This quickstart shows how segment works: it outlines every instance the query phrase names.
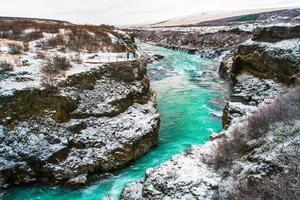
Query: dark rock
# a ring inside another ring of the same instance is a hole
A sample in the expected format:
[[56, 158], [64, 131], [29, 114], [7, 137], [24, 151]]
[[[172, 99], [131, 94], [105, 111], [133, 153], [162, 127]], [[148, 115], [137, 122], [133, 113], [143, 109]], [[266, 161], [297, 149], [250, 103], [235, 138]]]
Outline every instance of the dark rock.
[[238, 50], [235, 54], [233, 58], [233, 62], [231, 72], [233, 77], [236, 77], [238, 74], [247, 72], [252, 74], [258, 77], [271, 79], [276, 80], [283, 83], [290, 84], [295, 84], [294, 76], [300, 72], [300, 55], [296, 54], [289, 50], [277, 48], [269, 48], [266, 46], [262, 46], [259, 44], [253, 44], [251, 45], [243, 45], [239, 46]]
[[253, 38], [254, 41], [267, 42], [276, 42], [287, 39], [300, 38], [300, 27], [299, 25], [297, 26], [290, 26], [292, 27], [286, 26], [280, 26], [266, 27], [262, 27], [258, 28], [254, 31]]
[[155, 60], [160, 60], [164, 58], [164, 56], [163, 55], [155, 54], [153, 56]]
[[80, 175], [67, 181], [67, 183], [66, 183], [69, 187], [76, 188], [80, 187], [85, 186], [88, 182], [86, 175]]

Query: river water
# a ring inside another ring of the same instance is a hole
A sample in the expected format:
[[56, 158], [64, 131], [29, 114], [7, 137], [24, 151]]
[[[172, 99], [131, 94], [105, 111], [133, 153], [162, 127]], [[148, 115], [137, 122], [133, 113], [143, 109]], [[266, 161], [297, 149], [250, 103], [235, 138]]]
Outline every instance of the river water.
[[204, 59], [196, 55], [190, 55], [186, 53], [153, 46], [146, 44], [140, 44], [141, 49], [148, 52], [164, 55], [164, 59], [154, 62], [148, 66], [148, 73], [151, 79], [151, 86], [157, 95], [158, 108], [161, 115], [161, 124], [159, 145], [130, 166], [102, 180], [96, 181], [87, 188], [76, 190], [70, 190], [57, 187], [24, 187], [11, 189], [1, 197], [4, 199], [15, 200], [85, 200], [118, 199], [125, 185], [131, 182], [143, 177], [146, 169], [156, 166], [169, 159], [174, 155], [182, 152], [192, 145], [202, 144], [208, 140], [210, 135], [215, 132], [219, 132], [222, 128], [221, 122], [222, 106], [222, 102], [226, 98], [227, 90], [226, 84], [219, 79], [216, 72], [219, 62], [214, 60]]

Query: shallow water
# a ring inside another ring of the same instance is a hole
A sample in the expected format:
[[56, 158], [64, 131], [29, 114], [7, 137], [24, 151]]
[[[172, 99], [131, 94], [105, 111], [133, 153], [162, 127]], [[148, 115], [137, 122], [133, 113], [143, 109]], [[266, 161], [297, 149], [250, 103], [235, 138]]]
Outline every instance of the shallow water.
[[217, 61], [199, 58], [198, 56], [176, 51], [166, 49], [145, 44], [141, 44], [142, 49], [148, 51], [164, 55], [164, 59], [149, 65], [148, 70], [149, 75], [152, 81], [151, 86], [157, 93], [158, 108], [161, 115], [160, 141], [159, 146], [153, 149], [147, 154], [125, 169], [101, 181], [93, 183], [91, 186], [78, 190], [70, 190], [57, 187], [24, 187], [11, 189], [1, 197], [5, 199], [26, 200], [85, 200], [118, 199], [123, 187], [127, 184], [144, 176], [146, 169], [156, 166], [169, 159], [175, 154], [182, 152], [188, 147], [197, 144], [201, 144], [207, 141], [213, 132], [219, 132], [221, 129], [221, 119], [214, 116], [220, 116], [222, 107], [219, 103], [226, 97], [226, 87], [225, 83], [219, 80], [215, 72], [219, 64]]

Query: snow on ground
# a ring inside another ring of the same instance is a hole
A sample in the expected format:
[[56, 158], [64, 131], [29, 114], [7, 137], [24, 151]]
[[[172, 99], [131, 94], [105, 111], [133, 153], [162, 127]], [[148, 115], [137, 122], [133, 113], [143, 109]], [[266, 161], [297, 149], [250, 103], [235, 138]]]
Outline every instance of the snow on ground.
[[295, 52], [293, 53], [299, 53], [300, 55], [300, 39], [298, 38], [294, 39], [290, 39], [284, 40], [277, 42], [273, 43], [265, 42], [257, 42], [250, 39], [243, 43], [243, 44], [247, 45], [260, 44], [258, 45], [266, 47], [271, 48], [278, 48], [287, 50], [291, 50]]
[[262, 27], [283, 26], [288, 27], [294, 26], [299, 24], [291, 23], [276, 23], [272, 22], [266, 23], [267, 22], [261, 23], [255, 22], [257, 23], [250, 23], [234, 24], [227, 26], [191, 26], [183, 27], [179, 26], [171, 27], [143, 27], [135, 28], [139, 30], [152, 31], [163, 32], [168, 31], [193, 33], [193, 32], [201, 34], [214, 33], [221, 31], [229, 31], [237, 28], [243, 31], [250, 32], [254, 31], [257, 27]]
[[[59, 81], [66, 79], [68, 76], [91, 70], [93, 68], [98, 67], [106, 63], [121, 62], [132, 61], [138, 59], [138, 55], [134, 55], [131, 53], [123, 52], [119, 53], [103, 52], [102, 51], [94, 53], [80, 52], [62, 52], [57, 49], [52, 49], [44, 50], [39, 47], [41, 43], [57, 36], [57, 33], [47, 33], [43, 32], [43, 38], [29, 42], [28, 45], [29, 50], [19, 55], [11, 55], [9, 52], [10, 50], [8, 45], [13, 43], [22, 45], [22, 42], [18, 42], [4, 39], [0, 39], [0, 62], [7, 62], [13, 66], [13, 71], [6, 72], [6, 74], [0, 74], [0, 95], [11, 95], [17, 90], [21, 90], [27, 88], [36, 88], [41, 87], [42, 83], [41, 79], [43, 78], [42, 68], [46, 63], [46, 59], [38, 59], [38, 54], [43, 54], [47, 58], [51, 58], [57, 56], [65, 57], [69, 60], [72, 67], [61, 75], [57, 76], [54, 80]], [[113, 42], [119, 42], [118, 38], [110, 33], [106, 33], [109, 35]], [[70, 32], [70, 30], [60, 29], [58, 34], [65, 34]], [[36, 30], [33, 29], [27, 29], [23, 31], [28, 34]], [[74, 61], [76, 58], [80, 59], [81, 63]], [[25, 61], [26, 64], [22, 63]]]

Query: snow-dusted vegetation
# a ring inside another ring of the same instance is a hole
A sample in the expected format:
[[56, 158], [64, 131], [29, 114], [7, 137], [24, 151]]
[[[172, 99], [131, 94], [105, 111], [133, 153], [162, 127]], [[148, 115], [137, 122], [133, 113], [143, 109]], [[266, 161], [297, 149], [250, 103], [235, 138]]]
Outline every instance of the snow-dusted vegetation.
[[38, 23], [22, 21], [0, 22], [0, 59], [1, 65], [0, 94], [10, 94], [14, 91], [28, 87], [36, 87], [56, 84], [57, 80], [65, 79], [67, 76], [78, 72], [87, 71], [96, 66], [104, 63], [124, 61], [128, 61], [136, 59], [135, 55], [136, 47], [132, 42], [130, 36], [117, 30], [113, 27], [105, 26], [78, 25], [57, 23]]

